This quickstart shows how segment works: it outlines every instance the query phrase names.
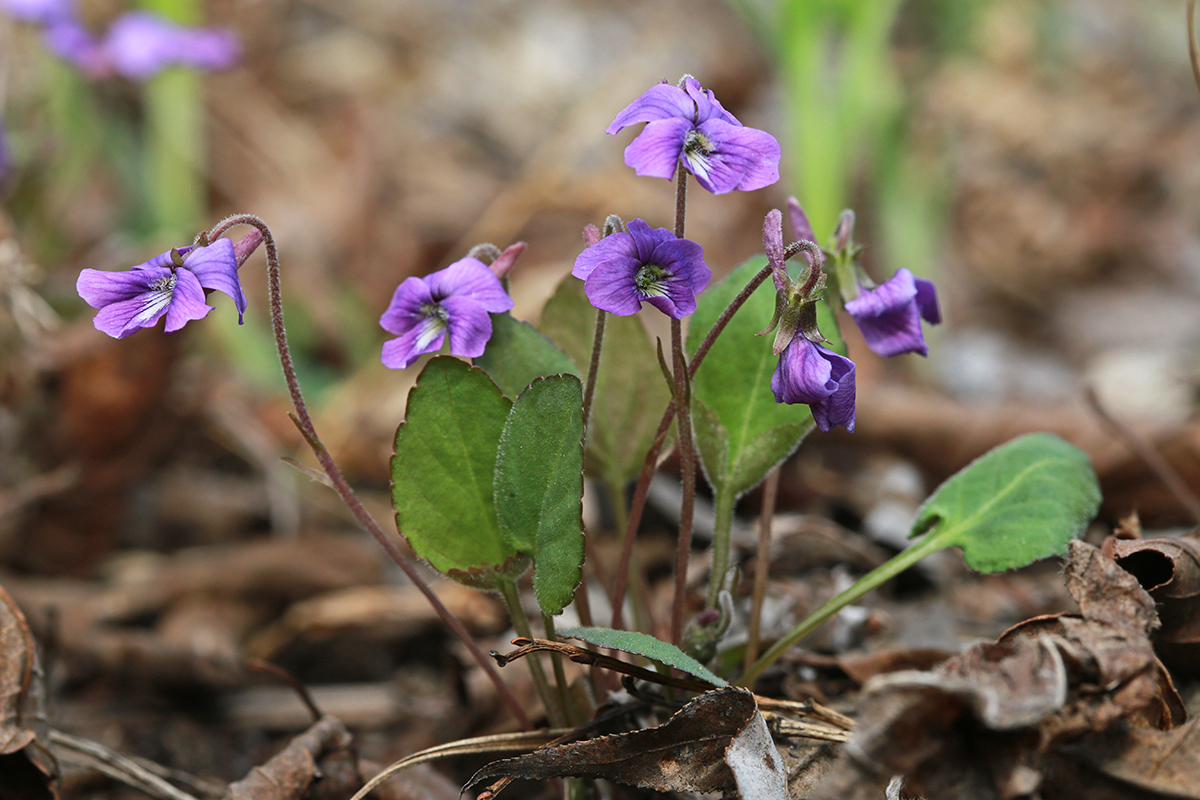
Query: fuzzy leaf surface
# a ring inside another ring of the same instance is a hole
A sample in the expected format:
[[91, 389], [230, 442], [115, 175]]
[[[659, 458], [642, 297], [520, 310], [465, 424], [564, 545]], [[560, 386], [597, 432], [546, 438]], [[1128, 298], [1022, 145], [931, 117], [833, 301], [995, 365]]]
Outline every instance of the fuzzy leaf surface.
[[449, 356], [430, 359], [409, 395], [406, 420], [398, 427], [391, 464], [392, 500], [398, 528], [419, 556], [443, 573], [458, 572], [475, 574], [489, 565], [501, 566], [518, 552], [503, 538], [495, 512], [493, 482], [498, 444], [512, 404], [482, 370]]
[[1065, 553], [1070, 541], [1078, 536], [1097, 511], [1101, 497], [1097, 477], [1085, 453], [1056, 436], [1044, 432], [1021, 436], [988, 452], [944, 482], [919, 510], [910, 536], [928, 534], [924, 546], [961, 547], [965, 561], [974, 570], [987, 573], [1017, 568], [1049, 555]]
[[507, 418], [500, 437], [495, 469], [494, 492], [498, 522], [507, 544], [534, 557], [533, 583], [536, 597], [543, 613], [557, 616], [572, 599], [579, 581], [584, 552], [582, 521], [583, 455], [582, 385], [574, 374], [537, 378], [520, 394]]
[[475, 365], [485, 370], [501, 389], [506, 397], [515, 398], [538, 377], [564, 373], [579, 374], [579, 369], [574, 361], [549, 339], [527, 322], [517, 320], [506, 312], [491, 315], [493, 331], [484, 353], [473, 360]]

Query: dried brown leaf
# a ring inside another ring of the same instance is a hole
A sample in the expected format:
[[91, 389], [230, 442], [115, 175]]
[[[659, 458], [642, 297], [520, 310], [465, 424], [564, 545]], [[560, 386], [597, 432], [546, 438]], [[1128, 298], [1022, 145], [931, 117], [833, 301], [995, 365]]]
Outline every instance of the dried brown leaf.
[[529, 754], [494, 762], [474, 774], [466, 788], [500, 777], [539, 780], [566, 777], [602, 778], [660, 791], [727, 792], [738, 788], [744, 798], [771, 800], [787, 797], [783, 767], [751, 692], [735, 687], [724, 687], [697, 696], [662, 726], [541, 749]]
[[45, 722], [41, 707], [42, 687], [35, 642], [24, 614], [4, 588], [0, 586], [0, 797], [4, 800], [35, 800], [58, 796], [50, 782], [55, 771], [53, 758], [39, 740], [39, 734], [44, 731]]
[[1167, 796], [1200, 800], [1200, 731], [1197, 720], [1192, 720], [1168, 732], [1147, 728], [1121, 727], [1065, 749], [1067, 754], [1113, 778], [1127, 784]]
[[[307, 795], [316, 777], [325, 775], [325, 767], [318, 767], [323, 754], [343, 752], [350, 744], [351, 736], [342, 723], [334, 717], [326, 716], [291, 741], [286, 748], [260, 767], [255, 767], [243, 780], [230, 784], [225, 800], [299, 800]], [[353, 787], [344, 795], [348, 796], [358, 787]]]
[[1200, 541], [1189, 538], [1153, 538], [1141, 540], [1125, 540], [1111, 539], [1104, 544], [1121, 567], [1131, 573], [1158, 604], [1157, 611], [1162, 624], [1154, 638], [1161, 654], [1175, 669], [1194, 674], [1200, 673]]

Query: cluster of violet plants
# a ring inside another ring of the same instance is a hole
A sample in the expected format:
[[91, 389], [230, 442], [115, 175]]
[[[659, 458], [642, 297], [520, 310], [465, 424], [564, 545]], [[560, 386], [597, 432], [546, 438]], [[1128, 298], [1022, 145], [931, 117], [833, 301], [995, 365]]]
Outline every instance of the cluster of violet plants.
[[[677, 85], [658, 83], [617, 114], [606, 133], [645, 123], [623, 155], [636, 174], [677, 181], [673, 229], [610, 215], [602, 229], [588, 225], [572, 273], [595, 311], [590, 362], [581, 368], [548, 339], [512, 319], [505, 277], [525, 247], [520, 242], [502, 251], [487, 244], [429, 276], [408, 278], [398, 286], [379, 323], [395, 337], [384, 343], [380, 360], [389, 368], [404, 369], [444, 349], [459, 359], [480, 359], [474, 368], [442, 355], [427, 361], [409, 401], [408, 419], [398, 430], [392, 469], [397, 526], [418, 555], [454, 579], [503, 593], [520, 635], [530, 635], [514, 582], [533, 564], [535, 591], [548, 637], [554, 637], [553, 618], [574, 600], [584, 626], [593, 625], [585, 584], [581, 512], [583, 452], [600, 421], [590, 421], [604, 345], [606, 314], [628, 318], [648, 303], [671, 319], [670, 355], [658, 354], [671, 398], [645, 458], [625, 523], [624, 551], [610, 591], [614, 628], [620, 628], [632, 549], [649, 482], [673, 421], [684, 487], [669, 639], [681, 645], [697, 461], [715, 485], [723, 480], [716, 443], [729, 439], [712, 409], [725, 400], [703, 396], [694, 380], [706, 356], [736, 370], [738, 354], [756, 346], [751, 338], [721, 352], [717, 339], [769, 275], [774, 283], [774, 312], [761, 336], [773, 332], [772, 355], [779, 357], [767, 387], [747, 379], [752, 404], [769, 390], [779, 408], [795, 406], [781, 425], [766, 431], [765, 455], [753, 458], [729, 445], [741, 465], [729, 493], [734, 498], [760, 482], [812, 429], [855, 428], [855, 364], [833, 349], [817, 327], [817, 304], [824, 299], [856, 321], [868, 346], [879, 354], [927, 353], [921, 322], [941, 322], [934, 285], [903, 270], [876, 286], [859, 263], [852, 211], [843, 213], [828, 249], [819, 247], [796, 199], [786, 205], [796, 242], [784, 245], [782, 211], [773, 209], [763, 221], [765, 264], [707, 315], [716, 321], [688, 354], [681, 324], [706, 303], [712, 275], [700, 244], [684, 237], [688, 176], [712, 194], [762, 189], [779, 181], [780, 143], [769, 133], [744, 126], [696, 79], [686, 74]], [[228, 217], [187, 246], [172, 249], [122, 273], [83, 269], [76, 285], [81, 297], [96, 310], [95, 327], [120, 339], [163, 321], [168, 334], [210, 313], [205, 297], [214, 290], [232, 297], [241, 319], [246, 307], [238, 269], [265, 242], [273, 329], [298, 428], [314, 452], [329, 483], [472, 651], [518, 719], [527, 724], [526, 716], [460, 623], [446, 610], [393, 540], [369, 515], [318, 438], [296, 379], [284, 328], [278, 253], [271, 232], [257, 216]], [[714, 540], [711, 589], [701, 625], [719, 615], [729, 549], [728, 536]], [[565, 706], [534, 668], [548, 714], [565, 719]], [[438, 493], [468, 491], [467, 486], [486, 485], [466, 506]], [[251, 225], [250, 233], [236, 241], [221, 236], [236, 225]], [[451, 464], [450, 442], [469, 453]], [[803, 253], [797, 277], [789, 273], [788, 262]], [[609, 490], [624, 495], [630, 475]]]

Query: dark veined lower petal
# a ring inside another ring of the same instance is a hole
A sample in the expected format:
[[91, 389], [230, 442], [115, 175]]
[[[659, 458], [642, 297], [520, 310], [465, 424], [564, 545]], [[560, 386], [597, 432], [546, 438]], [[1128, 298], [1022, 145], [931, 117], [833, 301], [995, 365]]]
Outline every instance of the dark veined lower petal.
[[416, 319], [406, 332], [397, 338], [383, 343], [380, 359], [384, 365], [393, 369], [403, 369], [408, 367], [419, 357], [424, 354], [437, 351], [441, 348], [445, 338], [446, 324], [435, 315]]
[[817, 425], [821, 430], [826, 431], [839, 424], [853, 431], [855, 415], [855, 366], [852, 361], [808, 340], [801, 335], [797, 335], [782, 353], [776, 370], [772, 377], [771, 388], [779, 403], [801, 403], [809, 405]]
[[694, 127], [689, 119], [672, 118], [650, 122], [643, 130], [624, 150], [624, 159], [627, 166], [634, 168], [637, 175], [669, 179], [673, 177], [688, 132]]
[[833, 392], [822, 401], [810, 406], [817, 427], [824, 431], [828, 431], [839, 424], [850, 432], [854, 432], [856, 415], [856, 367], [852, 361], [819, 345], [814, 345], [822, 352], [822, 356], [830, 361], [831, 366], [830, 381], [836, 385]]

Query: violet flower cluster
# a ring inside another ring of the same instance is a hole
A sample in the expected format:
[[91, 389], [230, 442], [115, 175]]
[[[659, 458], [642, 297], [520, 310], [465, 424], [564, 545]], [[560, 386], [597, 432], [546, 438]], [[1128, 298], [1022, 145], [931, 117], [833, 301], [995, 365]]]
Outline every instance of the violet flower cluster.
[[187, 246], [165, 252], [124, 272], [111, 272], [84, 268], [77, 281], [77, 291], [87, 303], [99, 310], [93, 322], [97, 329], [115, 338], [125, 338], [143, 328], [153, 327], [165, 317], [164, 331], [171, 334], [190, 321], [204, 318], [213, 308], [205, 303], [207, 289], [219, 291], [234, 299], [242, 324], [247, 302], [238, 277], [238, 267], [262, 239], [250, 234], [236, 244], [228, 238], [222, 238], [204, 246]]
[[153, 13], [137, 11], [125, 13], [117, 18], [102, 36], [92, 33], [81, 22], [71, 0], [0, 0], [0, 8], [14, 18], [39, 25], [43, 28], [44, 41], [50, 50], [94, 79], [117, 75], [136, 81], [146, 81], [168, 66], [177, 65], [208, 71], [222, 69], [232, 65], [240, 55], [240, 43], [232, 31], [216, 28], [193, 28], [179, 25]]

